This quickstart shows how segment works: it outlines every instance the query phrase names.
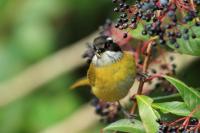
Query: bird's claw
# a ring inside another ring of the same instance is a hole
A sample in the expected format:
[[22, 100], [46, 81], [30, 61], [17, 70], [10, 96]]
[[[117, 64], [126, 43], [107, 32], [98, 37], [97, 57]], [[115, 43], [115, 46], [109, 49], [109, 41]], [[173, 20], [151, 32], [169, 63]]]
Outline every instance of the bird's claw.
[[140, 81], [144, 81], [150, 77], [148, 74], [141, 72], [137, 72], [137, 79]]

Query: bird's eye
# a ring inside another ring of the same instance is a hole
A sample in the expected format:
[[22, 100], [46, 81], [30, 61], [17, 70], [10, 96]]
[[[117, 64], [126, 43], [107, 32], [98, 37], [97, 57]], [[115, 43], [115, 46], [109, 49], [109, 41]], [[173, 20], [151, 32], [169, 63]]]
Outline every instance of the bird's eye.
[[110, 43], [106, 42], [104, 48], [107, 49], [110, 45]]
[[111, 46], [109, 45], [113, 43], [113, 39], [110, 37], [109, 37], [106, 39], [105, 48], [109, 48]]
[[111, 37], [107, 37], [106, 40], [106, 42], [110, 44], [111, 43], [113, 43], [113, 39]]

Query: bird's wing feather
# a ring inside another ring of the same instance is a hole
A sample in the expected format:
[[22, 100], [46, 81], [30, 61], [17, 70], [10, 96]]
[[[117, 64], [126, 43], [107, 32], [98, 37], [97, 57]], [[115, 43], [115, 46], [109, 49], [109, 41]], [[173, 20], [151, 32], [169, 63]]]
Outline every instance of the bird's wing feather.
[[95, 66], [91, 63], [89, 68], [87, 74], [88, 79], [91, 86], [95, 86], [96, 75], [95, 70]]

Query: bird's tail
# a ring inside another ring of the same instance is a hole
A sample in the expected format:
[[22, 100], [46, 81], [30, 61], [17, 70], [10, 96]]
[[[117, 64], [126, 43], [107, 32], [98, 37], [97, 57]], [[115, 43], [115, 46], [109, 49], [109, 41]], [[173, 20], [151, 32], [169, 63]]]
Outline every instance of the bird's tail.
[[90, 85], [88, 80], [85, 76], [85, 78], [83, 78], [77, 81], [72, 85], [71, 85], [70, 89], [73, 90], [71, 89], [75, 89], [82, 86], [89, 86]]

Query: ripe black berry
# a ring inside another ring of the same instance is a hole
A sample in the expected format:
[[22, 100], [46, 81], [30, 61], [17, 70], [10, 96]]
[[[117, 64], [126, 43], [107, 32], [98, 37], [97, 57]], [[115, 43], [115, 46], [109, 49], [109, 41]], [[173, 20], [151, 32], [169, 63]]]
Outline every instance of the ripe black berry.
[[200, 26], [200, 21], [198, 21], [194, 24], [197, 26]]
[[176, 35], [177, 38], [181, 38], [182, 34], [179, 32], [177, 32]]
[[124, 13], [119, 16], [122, 18], [124, 18], [128, 16], [126, 15], [128, 14]]
[[116, 3], [118, 1], [116, 0], [112, 0], [113, 3]]
[[129, 8], [129, 5], [125, 3], [123, 6], [126, 10], [127, 9]]
[[196, 38], [196, 34], [192, 33], [192, 38], [195, 39]]
[[142, 35], [147, 35], [147, 31], [145, 30], [143, 30], [142, 33]]
[[118, 28], [120, 26], [119, 23], [116, 23], [115, 26], [115, 28]]
[[125, 32], [123, 35], [123, 38], [127, 38], [128, 36], [127, 32], [126, 34]]
[[161, 39], [159, 41], [160, 44], [165, 44], [165, 40]]
[[188, 33], [189, 30], [188, 29], [184, 29], [183, 32], [184, 33]]
[[114, 10], [114, 12], [119, 12], [120, 9], [117, 7], [115, 7]]
[[198, 119], [196, 118], [191, 118], [190, 120], [190, 124], [193, 125], [199, 124], [198, 123]]
[[179, 48], [181, 46], [177, 43], [175, 43], [175, 48]]

